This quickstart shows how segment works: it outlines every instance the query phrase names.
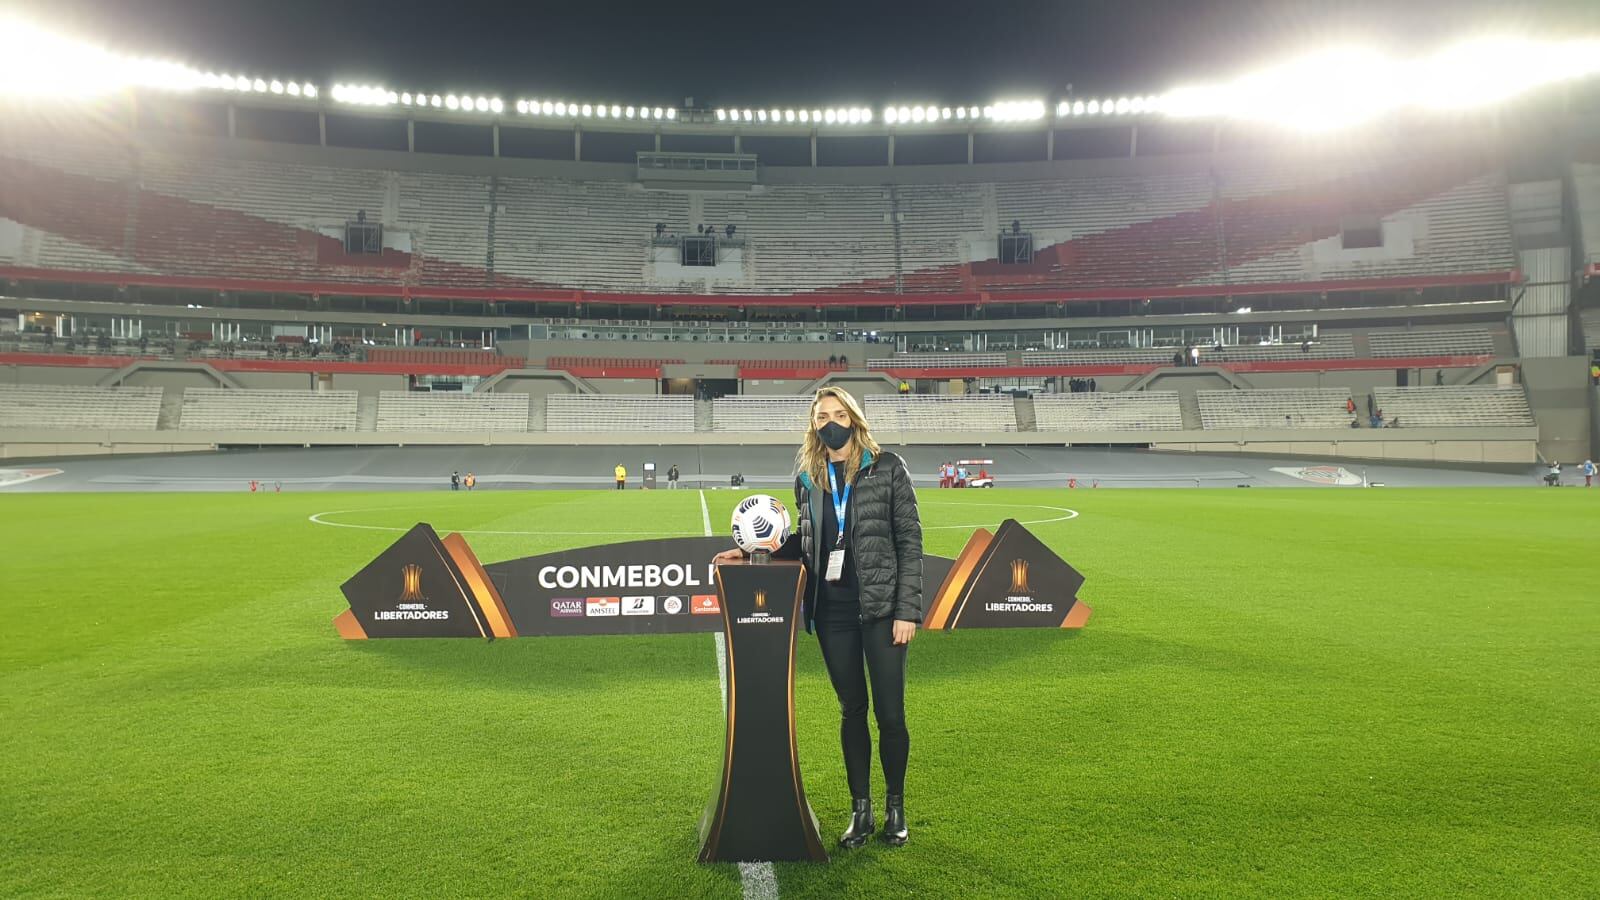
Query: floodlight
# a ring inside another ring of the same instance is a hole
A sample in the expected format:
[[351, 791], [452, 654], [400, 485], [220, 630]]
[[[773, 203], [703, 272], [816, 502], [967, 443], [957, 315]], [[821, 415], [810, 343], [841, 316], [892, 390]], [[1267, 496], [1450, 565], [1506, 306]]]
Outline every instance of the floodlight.
[[[659, 107], [655, 107], [653, 110], [654, 117], [659, 118], [663, 118], [663, 109]], [[675, 111], [672, 115], [675, 116]]]
[[784, 117], [785, 121], [791, 123], [796, 120], [796, 111], [792, 109], [785, 110]]
[[885, 109], [885, 119], [887, 123], [894, 124], [899, 120], [899, 115], [897, 109], [890, 107]]
[[630, 119], [635, 117], [635, 108], [632, 106], [627, 106], [625, 109], [625, 116]]
[[272, 80], [269, 84], [269, 89], [271, 93], [278, 94], [284, 93], [284, 86], [282, 82], [277, 80]]
[[543, 114], [548, 115], [555, 114], [555, 104], [551, 101], [545, 101], [540, 104], [540, 110]]
[[826, 123], [832, 124], [836, 122], [837, 117], [834, 109], [830, 108], [825, 111], [824, 118]]
[[1117, 99], [1115, 106], [1115, 112], [1119, 115], [1127, 114], [1130, 110], [1131, 106], [1130, 100], [1126, 97]]
[[[516, 103], [516, 109], [519, 114], [527, 114], [529, 111], [529, 106], [527, 100], [519, 99]], [[409, 96], [408, 94], [403, 96], [405, 97], [405, 102], [409, 104]]]
[[676, 120], [676, 108], [672, 107], [668, 107], [665, 111], [666, 118], [670, 120]]
[[724, 121], [726, 118], [726, 112], [721, 109], [717, 109], [715, 114], [718, 121]]
[[1090, 100], [1087, 105], [1087, 112], [1091, 115], [1098, 115], [1101, 109], [1099, 100]]
[[499, 98], [490, 98], [490, 107], [491, 111], [498, 114], [502, 112], [504, 108], [503, 101]]
[[967, 117], [967, 111], [965, 107], [957, 107], [955, 111], [956, 118], [963, 120]]
[[568, 113], [568, 108], [566, 103], [561, 101], [555, 102], [555, 115], [565, 117]]
[[592, 114], [593, 108], [591, 104], [583, 104], [581, 108], [581, 114], [585, 117], [590, 117]]

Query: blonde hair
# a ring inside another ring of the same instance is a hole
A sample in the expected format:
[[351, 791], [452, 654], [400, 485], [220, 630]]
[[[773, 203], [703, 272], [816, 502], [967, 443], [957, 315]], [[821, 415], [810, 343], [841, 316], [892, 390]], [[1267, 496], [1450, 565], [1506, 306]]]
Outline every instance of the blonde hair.
[[827, 470], [829, 451], [818, 435], [815, 422], [816, 410], [822, 400], [831, 397], [838, 401], [848, 413], [853, 429], [852, 438], [845, 448], [845, 474], [847, 483], [852, 483], [860, 469], [862, 450], [870, 451], [875, 457], [881, 453], [880, 446], [871, 435], [867, 420], [861, 407], [852, 395], [840, 387], [829, 386], [818, 390], [808, 411], [806, 430], [796, 457], [796, 470], [810, 474], [813, 485], [826, 485], [828, 481]]

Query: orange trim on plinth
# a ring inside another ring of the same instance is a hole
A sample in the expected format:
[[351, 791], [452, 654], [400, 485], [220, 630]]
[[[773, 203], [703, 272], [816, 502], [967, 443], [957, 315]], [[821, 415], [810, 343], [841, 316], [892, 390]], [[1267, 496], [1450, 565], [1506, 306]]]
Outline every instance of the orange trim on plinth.
[[956, 601], [968, 585], [971, 574], [979, 559], [992, 541], [993, 536], [987, 529], [978, 528], [973, 534], [957, 558], [940, 586], [928, 611], [924, 617], [926, 629], [941, 629], [945, 628]]
[[332, 620], [340, 637], [346, 640], [366, 640], [368, 636], [351, 609], [346, 609]]
[[472, 593], [470, 600], [474, 601], [483, 614], [495, 638], [511, 638], [517, 635], [503, 600], [483, 567], [463, 537], [457, 533], [453, 533], [442, 539], [442, 545], [463, 574]]
[[1061, 624], [1060, 628], [1082, 628], [1086, 624], [1093, 612], [1089, 605], [1076, 600]]

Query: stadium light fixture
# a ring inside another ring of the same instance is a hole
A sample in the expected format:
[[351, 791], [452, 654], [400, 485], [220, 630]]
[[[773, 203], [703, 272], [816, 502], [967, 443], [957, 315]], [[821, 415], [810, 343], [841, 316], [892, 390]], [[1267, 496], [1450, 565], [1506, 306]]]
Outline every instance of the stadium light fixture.
[[564, 101], [559, 101], [554, 104], [554, 114], [558, 116], [565, 117], [567, 114], [567, 105]]
[[621, 118], [621, 106], [614, 104], [610, 108], [610, 115], [614, 118]]
[[663, 118], [664, 112], [661, 107], [654, 107], [653, 110], [653, 116], [658, 119]]
[[274, 94], [283, 94], [285, 90], [284, 85], [281, 81], [275, 79], [269, 82], [269, 91]]
[[862, 114], [862, 119], [863, 123], [871, 123], [873, 120], [873, 111], [869, 108], [863, 108], [861, 112]]
[[451, 110], [458, 110], [461, 104], [459, 99], [455, 94], [446, 95], [446, 107]]
[[890, 124], [895, 124], [899, 119], [898, 109], [891, 107], [885, 109], [885, 121]]
[[899, 121], [904, 122], [911, 120], [911, 110], [907, 107], [901, 106], [896, 109]]
[[925, 111], [921, 106], [911, 108], [911, 120], [915, 123], [919, 123], [925, 120]]
[[718, 121], [726, 121], [726, 111], [722, 109], [718, 109], [714, 112]]
[[555, 114], [555, 104], [551, 101], [542, 101], [540, 105], [540, 110], [542, 114], [547, 115]]
[[596, 115], [600, 118], [606, 118], [609, 114], [609, 107], [605, 104], [598, 104], [595, 108]]
[[[519, 114], [528, 114], [529, 110], [529, 102], [523, 99], [516, 100], [516, 109]], [[405, 100], [409, 105], [409, 95], [405, 95]]]
[[677, 111], [675, 107], [668, 107], [665, 111], [665, 115], [668, 120], [675, 120], [677, 116]]
[[636, 111], [634, 106], [626, 106], [624, 113], [626, 118], [631, 119], [635, 117]]
[[965, 107], [957, 107], [955, 110], [956, 119], [963, 120], [967, 118], [967, 111]]
[[1101, 109], [1099, 100], [1090, 100], [1087, 105], [1087, 113], [1090, 115], [1098, 115]]
[[499, 98], [490, 98], [490, 110], [497, 114], [502, 113], [504, 109], [504, 102]]
[[591, 104], [582, 104], [580, 112], [583, 117], [591, 117], [593, 112], [593, 108]]

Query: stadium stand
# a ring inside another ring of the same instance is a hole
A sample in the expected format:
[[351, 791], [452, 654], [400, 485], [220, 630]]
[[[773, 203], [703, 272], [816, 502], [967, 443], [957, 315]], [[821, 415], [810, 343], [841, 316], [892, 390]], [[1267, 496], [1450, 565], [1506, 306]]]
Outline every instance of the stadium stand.
[[649, 395], [558, 395], [548, 397], [546, 403], [546, 427], [549, 432], [583, 432], [638, 431], [677, 433], [691, 433], [695, 431], [695, 405], [692, 397], [680, 395], [667, 396]]
[[1070, 394], [1038, 394], [1033, 399], [1036, 426], [1039, 431], [1108, 431], [1181, 430], [1183, 417], [1177, 392], [1141, 391], [1122, 392], [1089, 392]]
[[[77, 271], [402, 285], [412, 289], [587, 289], [608, 291], [783, 294], [831, 291], [948, 293], [1053, 289], [1119, 293], [1147, 289], [1507, 273], [1515, 268], [1502, 172], [1421, 162], [1369, 160], [1354, 168], [1274, 167], [1255, 159], [1184, 172], [1065, 174], [1054, 179], [929, 185], [766, 184], [746, 193], [708, 192], [701, 201], [704, 224], [738, 226], [744, 264], [713, 279], [657, 274], [650, 247], [655, 223], [690, 234], [690, 199], [682, 192], [644, 190], [633, 182], [439, 173], [279, 162], [142, 147], [119, 148], [21, 140], [0, 145], [0, 184], [27, 213], [24, 231], [0, 263]], [[364, 208], [392, 235], [380, 260], [346, 258], [335, 239], [345, 221]], [[1380, 216], [1389, 242], [1370, 254], [1342, 251], [1338, 210], [1351, 204]], [[1034, 264], [999, 266], [989, 223], [1015, 220], [1036, 236]]]
[[358, 392], [354, 391], [328, 391], [260, 389], [185, 388], [179, 428], [187, 430], [346, 431], [357, 431]]
[[1202, 390], [1196, 392], [1203, 429], [1305, 428], [1347, 428], [1352, 417], [1346, 406], [1352, 397], [1348, 388], [1287, 388], [1281, 389], [1231, 390]]
[[680, 233], [689, 229], [689, 201], [686, 194], [644, 190], [632, 183], [502, 177], [497, 180], [495, 225], [495, 273], [538, 283], [588, 289], [632, 290], [699, 290], [705, 286], [696, 281], [661, 284], [650, 275], [650, 239], [657, 221]]
[[890, 190], [882, 186], [859, 187], [836, 185], [768, 185], [761, 194], [707, 194], [703, 208], [707, 223], [734, 223], [745, 241], [746, 277], [742, 284], [712, 285], [712, 291], [778, 293], [817, 291], [860, 282], [873, 282], [873, 289], [892, 291], [896, 252]]
[[867, 359], [867, 368], [876, 370], [893, 369], [945, 368], [959, 368], [1005, 366], [1008, 361], [1004, 353], [978, 353], [962, 354], [926, 353], [924, 354], [897, 354], [893, 357], [871, 358]]
[[392, 432], [414, 431], [429, 432], [521, 432], [529, 430], [529, 404], [527, 395], [518, 393], [499, 394], [411, 391], [381, 391], [378, 399], [376, 430]]
[[802, 432], [806, 427], [812, 398], [807, 396], [789, 397], [771, 397], [739, 396], [713, 399], [712, 430], [716, 432]]
[[866, 397], [865, 412], [873, 428], [897, 431], [931, 432], [948, 431], [1016, 431], [1017, 427], [1014, 403], [1010, 396], [941, 397], [937, 396], [870, 396]]
[[[1200, 345], [1202, 364], [1236, 361], [1288, 361], [1318, 359], [1347, 359], [1355, 356], [1352, 336], [1344, 331], [1321, 335], [1303, 349], [1300, 343], [1277, 345], [1230, 345], [1216, 351], [1212, 346]], [[1090, 364], [1166, 364], [1171, 362], [1173, 355], [1183, 349], [1178, 347], [1128, 349], [1090, 349], [1059, 351], [1026, 351], [1022, 357], [1024, 365], [1051, 366]]]
[[153, 430], [157, 428], [163, 394], [160, 387], [110, 387], [35, 385], [0, 385], [0, 428], [86, 429], [103, 430]]
[[1374, 400], [1378, 409], [1383, 411], [1386, 421], [1402, 427], [1430, 427], [1532, 426], [1536, 424], [1524, 388], [1519, 385], [1462, 385], [1450, 386], [1375, 388]]
[[1494, 354], [1494, 340], [1486, 329], [1455, 329], [1451, 330], [1427, 330], [1392, 332], [1375, 332], [1368, 335], [1373, 357], [1489, 356]]

